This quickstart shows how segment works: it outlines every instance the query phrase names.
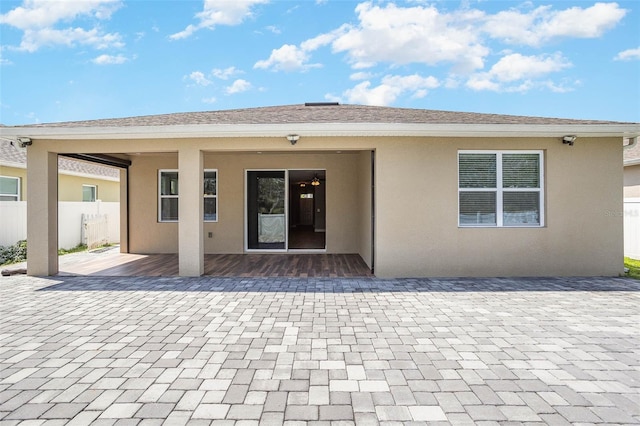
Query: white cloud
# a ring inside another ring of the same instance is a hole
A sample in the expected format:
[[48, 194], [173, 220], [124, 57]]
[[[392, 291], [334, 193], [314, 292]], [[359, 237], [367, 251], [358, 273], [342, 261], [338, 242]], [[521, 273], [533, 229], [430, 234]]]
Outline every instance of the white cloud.
[[196, 84], [196, 85], [203, 86], [207, 86], [211, 83], [202, 72], [198, 71], [193, 72], [187, 76], [185, 78], [190, 80]]
[[281, 30], [276, 26], [273, 25], [265, 27], [265, 29], [266, 29], [272, 33], [275, 34], [281, 34]]
[[232, 85], [226, 88], [226, 93], [228, 94], [232, 94], [244, 92], [250, 90], [252, 87], [251, 83], [245, 80], [241, 79], [236, 79], [232, 84]]
[[0, 16], [0, 24], [6, 24], [23, 31], [23, 35], [20, 45], [16, 49], [30, 52], [34, 52], [44, 46], [67, 45], [65, 46], [86, 45], [99, 49], [111, 47], [120, 47], [124, 45], [118, 33], [104, 33], [98, 26], [88, 29], [70, 26], [65, 28], [55, 28], [62, 22], [71, 22], [77, 19], [88, 17], [99, 20], [107, 20], [122, 4], [120, 0], [57, 1], [43, 0], [25, 0], [22, 5]]
[[300, 48], [303, 50], [308, 52], [316, 50], [321, 47], [328, 45], [332, 43], [339, 37], [345, 34], [351, 27], [351, 26], [345, 24], [338, 28], [328, 33], [321, 34], [313, 38], [307, 40], [301, 43]]
[[269, 58], [265, 60], [260, 60], [254, 64], [254, 68], [259, 69], [271, 69], [275, 71], [306, 71], [311, 68], [323, 67], [321, 64], [309, 64], [310, 52], [316, 50], [321, 47], [331, 44], [338, 36], [344, 32], [347, 26], [343, 26], [335, 30], [315, 37], [302, 42], [299, 46], [286, 44], [277, 49], [273, 49]]
[[372, 73], [364, 72], [355, 72], [357, 73], [352, 73], [349, 78], [351, 79], [349, 80], [365, 80], [370, 79], [374, 76], [373, 75]]
[[14, 27], [24, 30], [38, 28], [44, 28], [51, 27], [61, 21], [70, 21], [82, 16], [87, 16], [96, 18], [101, 20], [109, 19], [112, 13], [123, 5], [120, 0], [96, 0], [74, 1], [30, 0], [25, 0], [22, 6], [16, 8], [0, 16], [0, 23], [8, 24]]
[[615, 60], [624, 60], [622, 61], [631, 60], [640, 60], [640, 47], [633, 49], [628, 49], [621, 52], [616, 55]]
[[254, 68], [259, 69], [268, 69], [285, 71], [306, 70], [313, 67], [318, 67], [318, 64], [308, 64], [309, 56], [305, 50], [294, 45], [285, 44], [278, 49], [272, 50], [270, 57], [266, 60], [262, 60], [255, 63]]
[[105, 65], [122, 64], [128, 61], [129, 59], [122, 55], [116, 55], [118, 56], [104, 54], [97, 57], [92, 60], [93, 63], [99, 65]]
[[505, 43], [533, 46], [539, 46], [559, 38], [596, 38], [601, 36], [608, 30], [616, 26], [627, 12], [616, 3], [597, 3], [587, 8], [574, 7], [558, 11], [551, 10], [551, 6], [541, 6], [528, 12], [523, 12], [516, 10], [503, 11], [491, 16], [486, 17], [483, 29], [490, 36], [501, 40]]
[[489, 55], [489, 49], [482, 45], [478, 32], [473, 25], [481, 16], [481, 12], [470, 10], [448, 13], [441, 13], [433, 6], [398, 7], [394, 3], [381, 7], [368, 2], [356, 6], [359, 24], [347, 30], [332, 43], [332, 47], [335, 52], [345, 52], [353, 67], [360, 69], [370, 67], [380, 62], [388, 62], [396, 64], [420, 63], [430, 65], [449, 63], [460, 71], [469, 71], [482, 68], [485, 56]]
[[4, 58], [2, 53], [2, 49], [0, 49], [0, 66], [13, 65], [13, 63], [11, 60]]
[[215, 97], [211, 97], [209, 98], [204, 98], [203, 97], [202, 102], [208, 104], [212, 104], [217, 102], [217, 99]]
[[218, 79], [227, 80], [231, 77], [235, 75], [240, 74], [243, 72], [239, 70], [232, 66], [225, 69], [217, 69], [217, 68], [212, 70], [212, 75]]
[[174, 40], [188, 38], [197, 31], [204, 28], [212, 29], [217, 25], [222, 25], [233, 26], [241, 24], [247, 18], [253, 15], [253, 7], [259, 4], [264, 4], [269, 2], [269, 0], [236, 0], [232, 1], [226, 0], [205, 0], [202, 12], [197, 13], [195, 17], [199, 22], [196, 24], [190, 24], [182, 31], [171, 35], [170, 38]]
[[551, 82], [545, 82], [535, 83], [536, 80], [549, 74], [561, 71], [573, 65], [559, 53], [550, 55], [525, 56], [518, 53], [504, 55], [488, 72], [476, 73], [469, 78], [466, 84], [469, 88], [479, 91], [483, 90], [513, 92], [525, 92], [537, 86], [543, 86], [555, 91], [561, 91], [560, 87]]
[[553, 10], [551, 6], [532, 7], [529, 2], [524, 2], [520, 8], [491, 14], [472, 8], [467, 1], [457, 10], [437, 9], [440, 2], [414, 1], [407, 8], [391, 3], [376, 2], [372, 0], [358, 4], [355, 9], [358, 21], [353, 24], [345, 24], [329, 32], [320, 34], [297, 45], [287, 44], [272, 51], [270, 57], [255, 64], [254, 68], [290, 71], [304, 71], [308, 69], [312, 60], [312, 52], [322, 47], [330, 46], [333, 53], [344, 53], [353, 70], [364, 70], [382, 63], [394, 66], [409, 64], [421, 64], [429, 66], [449, 65], [455, 76], [467, 76], [482, 70], [492, 49], [488, 43], [497, 41], [501, 43], [531, 46], [538, 46], [563, 38], [590, 38], [599, 37], [619, 23], [628, 12], [615, 3], [597, 3], [587, 8], [573, 7], [562, 10]]
[[410, 93], [412, 97], [422, 98], [427, 95], [428, 90], [436, 88], [440, 86], [439, 82], [434, 76], [424, 77], [415, 74], [407, 76], [388, 75], [383, 78], [380, 85], [373, 87], [370, 81], [364, 81], [358, 84], [354, 87], [343, 92], [342, 97], [347, 99], [347, 102], [360, 104], [385, 106], [393, 104], [398, 97], [406, 93]]

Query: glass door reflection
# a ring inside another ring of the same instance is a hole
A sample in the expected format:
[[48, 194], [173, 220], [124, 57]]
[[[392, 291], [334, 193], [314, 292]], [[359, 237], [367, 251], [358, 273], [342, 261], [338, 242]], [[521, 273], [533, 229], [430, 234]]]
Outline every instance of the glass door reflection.
[[266, 250], [270, 249], [281, 250], [286, 250], [286, 231], [287, 227], [286, 216], [286, 180], [285, 171], [247, 171], [247, 248], [251, 250]]

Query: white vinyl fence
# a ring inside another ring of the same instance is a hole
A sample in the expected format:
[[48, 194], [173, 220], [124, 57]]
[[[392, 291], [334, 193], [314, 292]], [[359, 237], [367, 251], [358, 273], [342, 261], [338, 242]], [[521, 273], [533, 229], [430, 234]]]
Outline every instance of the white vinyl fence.
[[0, 201], [0, 246], [10, 246], [21, 240], [25, 240], [27, 235], [27, 201]]
[[640, 198], [626, 198], [624, 201], [624, 250], [625, 256], [640, 260]]
[[83, 244], [87, 246], [88, 249], [92, 249], [98, 247], [108, 244], [109, 240], [108, 229], [108, 216], [105, 214], [82, 214], [81, 239]]
[[[106, 238], [106, 243], [119, 243], [120, 235], [120, 204], [116, 202], [58, 202], [58, 244], [59, 248], [69, 249], [87, 241], [83, 239], [83, 215], [96, 216], [103, 216], [102, 222], [96, 226], [91, 223], [92, 238], [97, 238], [103, 242]], [[7, 246], [27, 238], [27, 212], [26, 201], [0, 201], [0, 245]], [[102, 236], [95, 236], [96, 227], [102, 232]], [[106, 224], [104, 218], [106, 215]]]

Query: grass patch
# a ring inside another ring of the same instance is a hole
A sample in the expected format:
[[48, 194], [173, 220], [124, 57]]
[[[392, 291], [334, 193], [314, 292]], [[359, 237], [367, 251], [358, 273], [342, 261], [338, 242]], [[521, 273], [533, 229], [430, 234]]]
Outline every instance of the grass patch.
[[63, 249], [63, 248], [58, 250], [58, 255], [63, 255], [80, 252], [85, 251], [87, 250], [87, 246], [83, 244], [80, 244], [75, 247], [70, 249]]
[[629, 272], [625, 275], [627, 276], [636, 279], [640, 280], [640, 260], [634, 259], [625, 256], [624, 261], [624, 267], [629, 269]]

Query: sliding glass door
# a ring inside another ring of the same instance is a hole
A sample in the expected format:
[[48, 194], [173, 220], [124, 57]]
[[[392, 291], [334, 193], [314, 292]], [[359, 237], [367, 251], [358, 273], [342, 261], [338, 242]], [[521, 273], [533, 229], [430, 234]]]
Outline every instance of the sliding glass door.
[[247, 199], [247, 250], [286, 250], [287, 230], [286, 207], [286, 178], [284, 169], [274, 171], [247, 171], [246, 193]]

